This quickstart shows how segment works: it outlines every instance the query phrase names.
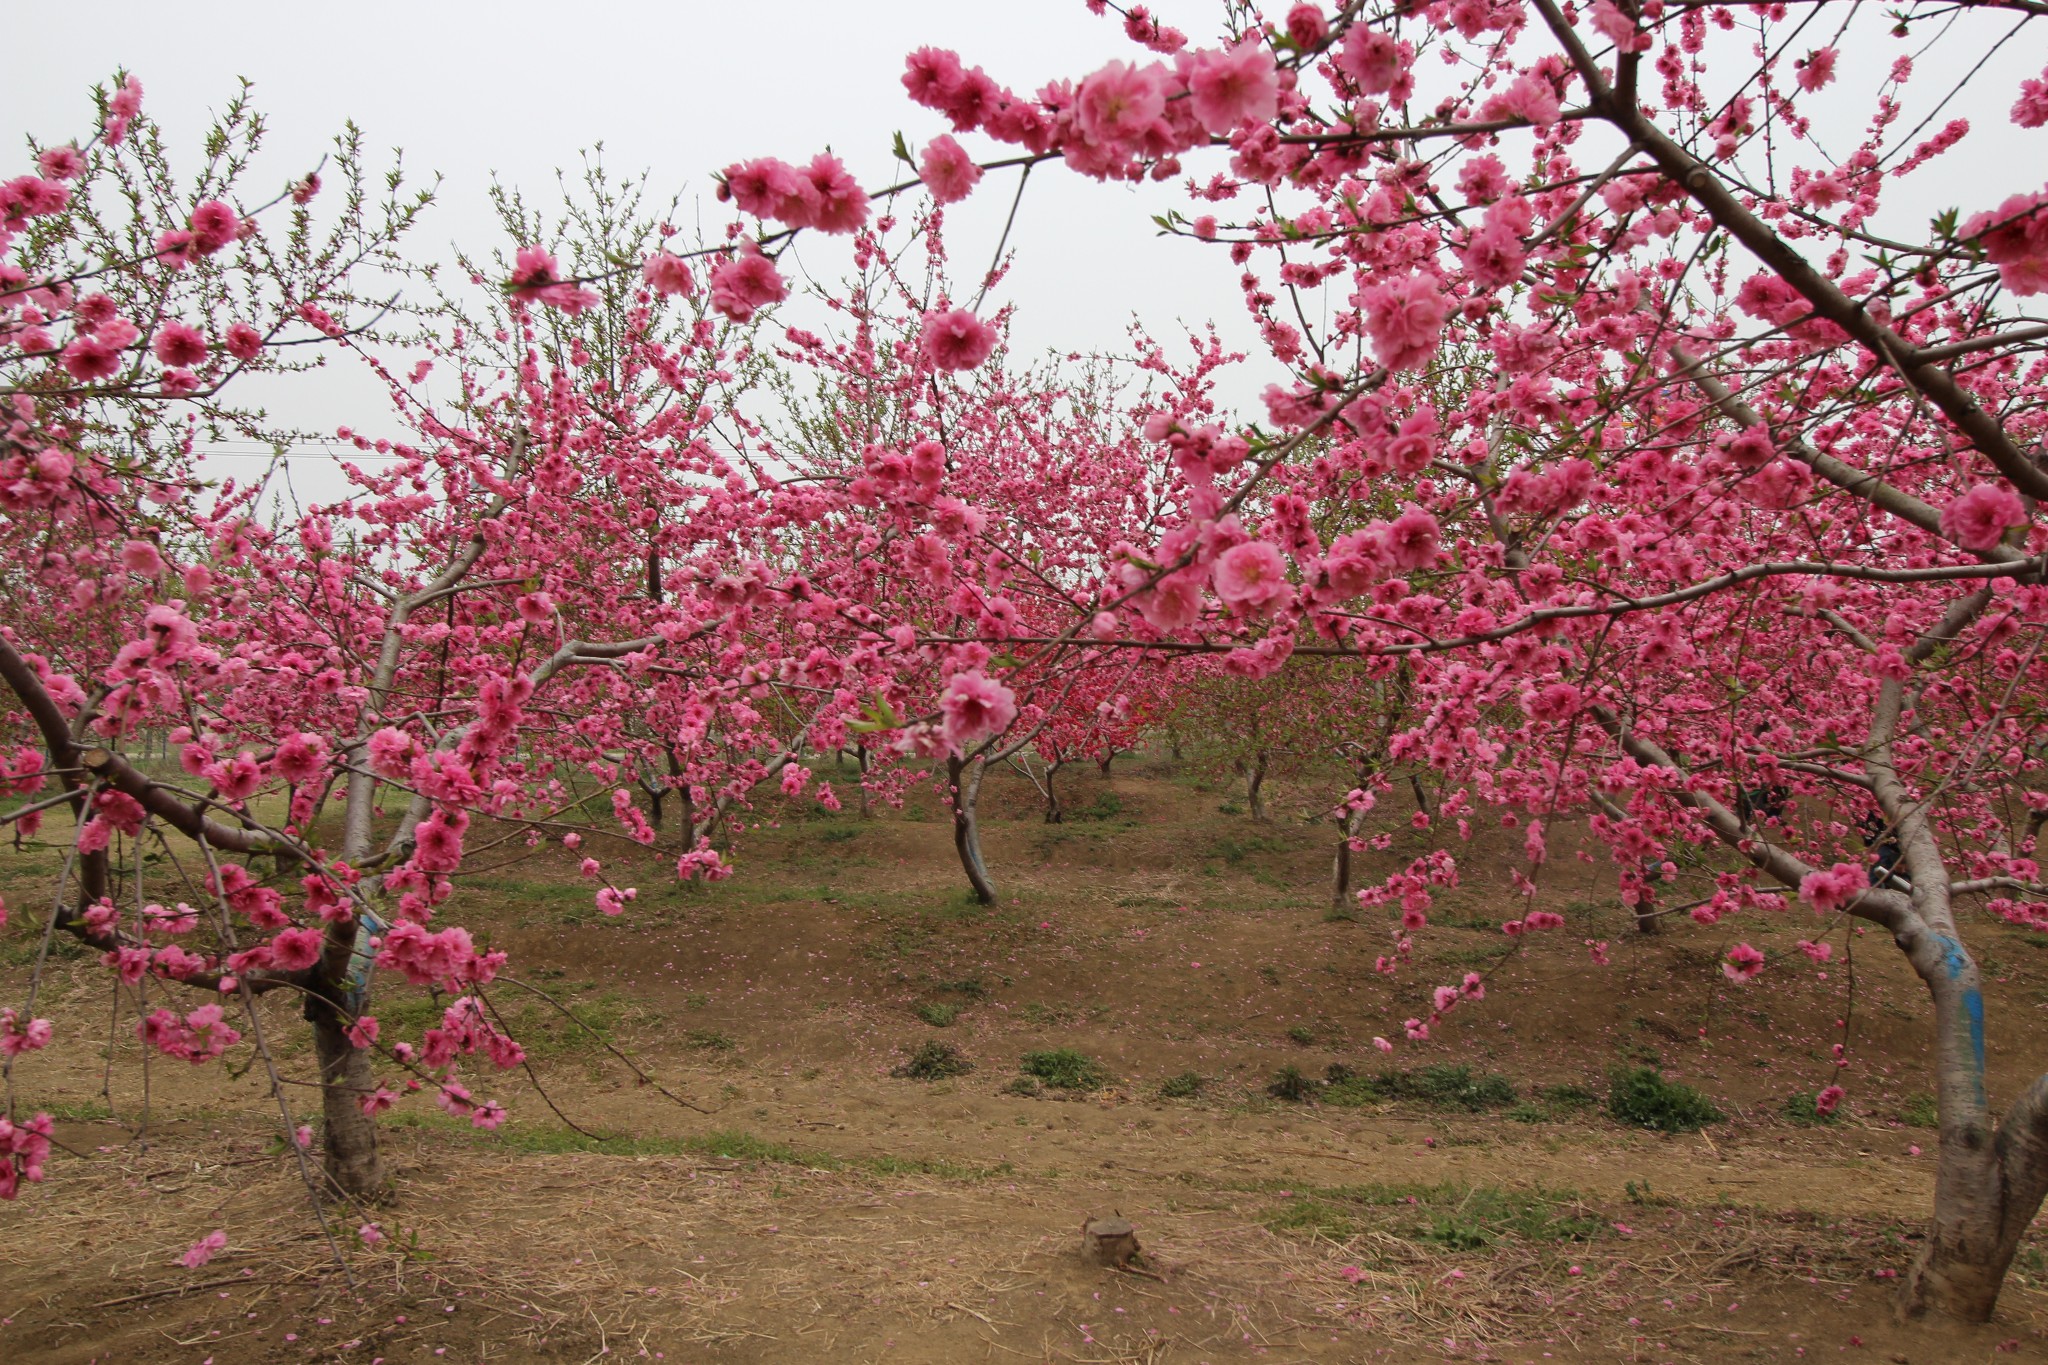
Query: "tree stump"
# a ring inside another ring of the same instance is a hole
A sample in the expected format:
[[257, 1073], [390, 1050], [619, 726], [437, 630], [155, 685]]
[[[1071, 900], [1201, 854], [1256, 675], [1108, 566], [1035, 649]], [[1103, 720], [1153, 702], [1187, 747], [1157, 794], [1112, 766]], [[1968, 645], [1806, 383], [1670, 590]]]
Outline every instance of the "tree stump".
[[1110, 1268], [1120, 1268], [1141, 1250], [1131, 1222], [1120, 1217], [1087, 1219], [1082, 1226], [1082, 1254], [1087, 1261]]

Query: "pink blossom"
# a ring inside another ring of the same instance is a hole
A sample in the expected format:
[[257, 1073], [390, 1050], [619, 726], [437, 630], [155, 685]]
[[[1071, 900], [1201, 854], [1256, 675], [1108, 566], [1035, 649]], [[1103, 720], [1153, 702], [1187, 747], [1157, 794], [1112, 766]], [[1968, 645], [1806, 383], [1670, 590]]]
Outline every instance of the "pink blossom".
[[1815, 963], [1825, 962], [1831, 959], [1833, 950], [1831, 944], [1824, 942], [1817, 942], [1801, 939], [1796, 946]]
[[1291, 7], [1285, 19], [1285, 27], [1288, 38], [1298, 49], [1310, 49], [1320, 46], [1329, 36], [1328, 22], [1318, 5], [1305, 1]]
[[120, 371], [123, 361], [123, 346], [111, 344], [104, 336], [78, 337], [67, 345], [61, 355], [61, 363], [68, 374], [81, 383], [110, 379]]
[[[2048, 70], [2044, 70], [2040, 77], [2023, 80], [2019, 96], [2010, 112], [2011, 120], [2020, 127], [2033, 128], [2048, 125]], [[45, 174], [57, 174], [45, 165]]]
[[1090, 141], [1107, 147], [1130, 143], [1148, 131], [1165, 111], [1166, 83], [1163, 69], [1156, 63], [1140, 67], [1113, 60], [1082, 81], [1075, 98], [1076, 117], [1082, 131]]
[[185, 1269], [197, 1269], [205, 1265], [227, 1247], [227, 1237], [223, 1230], [215, 1230], [192, 1244], [180, 1260]]
[[378, 774], [395, 780], [404, 778], [408, 773], [416, 742], [407, 733], [394, 727], [383, 727], [371, 735], [367, 745], [370, 768]]
[[1843, 910], [1870, 887], [1869, 872], [1861, 865], [1837, 862], [1830, 869], [1808, 873], [1800, 883], [1800, 896], [1813, 906], [1817, 913], [1825, 914]]
[[1595, 0], [1590, 10], [1594, 29], [1615, 44], [1617, 52], [1637, 52], [1648, 51], [1652, 45], [1650, 35], [1638, 29], [1633, 19], [1622, 12], [1612, 0]]
[[1795, 78], [1800, 88], [1810, 93], [1819, 90], [1832, 82], [1838, 54], [1833, 47], [1823, 47], [1809, 53], [1795, 62]]
[[238, 322], [230, 326], [222, 345], [234, 359], [246, 362], [253, 359], [260, 353], [263, 343], [262, 335], [252, 326], [243, 322]]
[[1996, 209], [1977, 214], [1963, 225], [1961, 237], [1980, 239], [1987, 258], [1998, 267], [2002, 283], [2015, 294], [2026, 295], [2048, 292], [2048, 190], [2008, 197]]
[[1845, 1096], [1845, 1089], [1837, 1084], [1831, 1084], [1818, 1093], [1815, 1100], [1815, 1111], [1823, 1117], [1833, 1114]]
[[0, 1009], [0, 1055], [12, 1058], [46, 1047], [53, 1035], [53, 1023], [48, 1019], [31, 1019], [23, 1026], [14, 1008]]
[[927, 360], [938, 369], [960, 371], [976, 368], [989, 358], [999, 340], [995, 329], [964, 309], [931, 310], [924, 314], [919, 348]]
[[515, 610], [521, 619], [531, 625], [547, 625], [553, 621], [555, 605], [550, 595], [544, 592], [533, 592], [520, 595], [515, 601]]
[[374, 1045], [379, 1037], [381, 1025], [378, 1019], [373, 1016], [364, 1015], [357, 1018], [349, 1027], [348, 1034], [352, 1046], [358, 1049], [365, 1049]]
[[1532, 71], [1518, 77], [1504, 90], [1493, 95], [1481, 106], [1480, 117], [1489, 120], [1519, 118], [1539, 127], [1544, 127], [1557, 122], [1561, 109], [1558, 93], [1549, 80]]
[[804, 173], [814, 190], [816, 205], [810, 225], [825, 233], [850, 233], [862, 226], [868, 219], [868, 199], [865, 192], [839, 159], [829, 153], [821, 153], [814, 157]]
[[1236, 614], [1255, 617], [1267, 615], [1290, 601], [1294, 592], [1286, 580], [1286, 563], [1278, 549], [1266, 541], [1247, 541], [1220, 554], [1212, 565], [1213, 584], [1218, 597]]
[[1432, 278], [1419, 274], [1363, 287], [1354, 298], [1368, 311], [1367, 331], [1372, 341], [1374, 357], [1390, 371], [1415, 369], [1435, 353], [1451, 305]]
[[288, 737], [280, 743], [273, 758], [273, 769], [289, 782], [301, 785], [312, 782], [322, 774], [329, 757], [325, 739], [319, 735], [301, 732]]
[[235, 240], [242, 226], [241, 221], [230, 206], [219, 200], [208, 200], [195, 207], [189, 221], [198, 248], [202, 254], [211, 255]]
[[202, 334], [188, 324], [175, 320], [165, 324], [158, 332], [153, 345], [154, 352], [159, 361], [168, 366], [190, 366], [202, 364], [208, 353], [208, 347]]
[[84, 158], [75, 146], [64, 145], [46, 149], [38, 155], [37, 164], [44, 176], [57, 180], [72, 180], [84, 173]]
[[1760, 973], [1765, 963], [1764, 955], [1746, 942], [1736, 944], [1724, 958], [1722, 970], [1731, 981], [1744, 982], [1752, 979]]
[[1434, 517], [1423, 509], [1411, 507], [1387, 526], [1386, 546], [1389, 556], [1396, 567], [1406, 570], [1422, 569], [1430, 566], [1435, 560], [1440, 540], [1440, 529]]
[[949, 204], [965, 199], [982, 177], [982, 170], [951, 135], [941, 134], [926, 145], [920, 164], [920, 178], [936, 203]]
[[1211, 134], [1222, 135], [1241, 125], [1270, 122], [1278, 112], [1278, 73], [1272, 54], [1255, 39], [1247, 39], [1226, 51], [1196, 51], [1187, 62], [1186, 79], [1196, 115]]
[[1008, 728], [1016, 718], [1017, 707], [1012, 690], [977, 671], [957, 673], [950, 678], [938, 702], [943, 716], [942, 733], [947, 746], [956, 754], [981, 741]]
[[1391, 90], [1401, 74], [1404, 62], [1400, 44], [1388, 34], [1361, 23], [1355, 23], [1337, 57], [1337, 66], [1355, 82], [1362, 93], [1369, 95], [1383, 94]]
[[1375, 1035], [1372, 1040], [1374, 1047], [1383, 1053], [1391, 1053], [1394, 1049], [1394, 1045], [1384, 1037]]
[[271, 956], [275, 966], [284, 971], [299, 971], [310, 967], [319, 960], [323, 945], [322, 930], [308, 927], [281, 931], [271, 941]]
[[738, 256], [714, 267], [710, 276], [710, 300], [713, 307], [735, 323], [744, 323], [751, 320], [757, 310], [787, 297], [787, 284], [776, 269], [774, 263], [750, 243]]
[[1940, 522], [1943, 533], [1964, 547], [1973, 550], [1990, 550], [1998, 544], [2008, 528], [2026, 522], [2024, 506], [2016, 494], [2000, 485], [1986, 483], [1973, 486], [1942, 510]]
[[696, 282], [686, 261], [663, 249], [648, 256], [642, 266], [643, 281], [658, 294], [664, 296], [686, 295], [695, 292]]

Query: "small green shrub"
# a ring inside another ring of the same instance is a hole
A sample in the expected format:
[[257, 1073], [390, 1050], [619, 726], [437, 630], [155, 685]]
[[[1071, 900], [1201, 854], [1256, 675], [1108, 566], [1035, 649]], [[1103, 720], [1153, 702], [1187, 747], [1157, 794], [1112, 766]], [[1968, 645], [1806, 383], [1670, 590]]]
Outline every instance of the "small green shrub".
[[1816, 1092], [1797, 1092], [1787, 1097], [1782, 1106], [1783, 1116], [1790, 1122], [1804, 1126], [1815, 1126], [1837, 1123], [1840, 1117], [1840, 1110], [1824, 1114], [1818, 1111]]
[[1075, 1050], [1066, 1048], [1024, 1054], [1019, 1067], [1025, 1074], [1035, 1078], [1049, 1088], [1062, 1090], [1089, 1091], [1101, 1088], [1110, 1080], [1107, 1070], [1099, 1063]]
[[1596, 1106], [1599, 1102], [1598, 1095], [1581, 1087], [1566, 1084], [1539, 1088], [1529, 1097], [1506, 1111], [1506, 1117], [1524, 1123], [1558, 1121]]
[[1323, 1088], [1324, 1083], [1307, 1076], [1296, 1067], [1291, 1065], [1281, 1069], [1274, 1079], [1266, 1088], [1267, 1094], [1275, 1098], [1290, 1102], [1301, 1103], [1314, 1099]]
[[1287, 1036], [1295, 1043], [1305, 1046], [1312, 1045], [1315, 1041], [1315, 1035], [1314, 1030], [1305, 1025], [1297, 1025], [1287, 1029]]
[[1197, 1072], [1187, 1071], [1168, 1078], [1159, 1086], [1160, 1097], [1170, 1099], [1191, 1098], [1199, 1094], [1205, 1083], [1203, 1078]]
[[1000, 1093], [1025, 1097], [1036, 1097], [1040, 1095], [1041, 1088], [1037, 1080], [1027, 1075], [1020, 1075], [1004, 1086]]
[[915, 1013], [924, 1022], [934, 1027], [947, 1027], [955, 1022], [960, 1012], [960, 1006], [951, 1003], [927, 1002], [915, 1006]]
[[979, 976], [951, 981], [935, 982], [932, 989], [936, 991], [956, 993], [977, 1001], [986, 999], [990, 993], [989, 988]]
[[1666, 1081], [1655, 1068], [1621, 1068], [1612, 1073], [1608, 1112], [1618, 1122], [1662, 1132], [1692, 1132], [1725, 1117], [1705, 1094], [1688, 1085]]
[[1898, 1114], [1899, 1121], [1909, 1126], [1936, 1130], [1939, 1126], [1938, 1103], [1932, 1095], [1917, 1094], [1908, 1098], [1901, 1107]]
[[934, 1040], [923, 1043], [911, 1053], [908, 1060], [890, 1073], [895, 1077], [932, 1081], [965, 1074], [973, 1070], [973, 1064], [952, 1045]]
[[1517, 1096], [1514, 1086], [1505, 1077], [1489, 1073], [1476, 1076], [1467, 1065], [1434, 1064], [1416, 1071], [1385, 1070], [1370, 1078], [1355, 1073], [1340, 1064], [1329, 1069], [1325, 1102], [1351, 1108], [1394, 1099], [1419, 1102], [1435, 1108], [1460, 1109], [1474, 1113], [1515, 1104]]

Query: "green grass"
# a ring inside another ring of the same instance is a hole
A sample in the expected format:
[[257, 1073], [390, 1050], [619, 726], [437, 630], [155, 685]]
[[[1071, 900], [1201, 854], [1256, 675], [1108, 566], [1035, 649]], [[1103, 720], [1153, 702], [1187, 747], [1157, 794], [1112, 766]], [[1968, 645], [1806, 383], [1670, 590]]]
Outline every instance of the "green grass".
[[1608, 1112], [1618, 1122], [1662, 1132], [1692, 1132], [1725, 1117], [1709, 1098], [1693, 1087], [1665, 1080], [1654, 1068], [1617, 1069], [1612, 1075]]
[[925, 1002], [917, 1005], [914, 1011], [919, 1019], [934, 1027], [947, 1027], [954, 1023], [962, 1010], [959, 1005], [947, 1002]]
[[1296, 1103], [1306, 1102], [1316, 1098], [1324, 1089], [1324, 1083], [1306, 1075], [1297, 1067], [1290, 1065], [1282, 1068], [1266, 1088], [1266, 1093], [1273, 1098]]
[[917, 1158], [888, 1155], [863, 1158], [840, 1158], [821, 1151], [806, 1150], [740, 1130], [731, 1129], [678, 1137], [587, 1136], [567, 1129], [508, 1127], [491, 1134], [475, 1130], [465, 1121], [438, 1114], [412, 1114], [393, 1118], [390, 1125], [469, 1139], [522, 1154], [542, 1156], [586, 1153], [617, 1156], [698, 1156], [827, 1171], [865, 1171], [884, 1176], [920, 1175], [964, 1181], [999, 1178], [1016, 1173], [1008, 1161], [986, 1166], [965, 1164], [938, 1158]]
[[1599, 1105], [1599, 1096], [1588, 1090], [1568, 1084], [1540, 1088], [1528, 1098], [1508, 1109], [1505, 1116], [1518, 1122], [1531, 1123], [1566, 1120]]
[[1939, 1126], [1938, 1104], [1932, 1095], [1915, 1094], [1904, 1101], [1898, 1113], [1899, 1120], [1908, 1126], [1936, 1130]]
[[[1395, 1230], [1415, 1241], [1436, 1243], [1454, 1250], [1482, 1250], [1508, 1238], [1529, 1242], [1576, 1242], [1590, 1240], [1602, 1234], [1606, 1221], [1581, 1208], [1579, 1194], [1568, 1190], [1514, 1190], [1491, 1185], [1374, 1183], [1318, 1188], [1290, 1187], [1291, 1197], [1268, 1213], [1264, 1224], [1274, 1232], [1342, 1238], [1373, 1230]], [[1368, 1210], [1413, 1210], [1413, 1222]], [[1264, 1181], [1257, 1188], [1272, 1190], [1278, 1182]]]
[[684, 1034], [684, 1042], [686, 1046], [696, 1050], [710, 1052], [729, 1052], [737, 1050], [738, 1042], [729, 1035], [720, 1031], [711, 1029], [693, 1029]]
[[1027, 1053], [1020, 1059], [1020, 1071], [1043, 1083], [1047, 1088], [1072, 1091], [1090, 1091], [1099, 1089], [1109, 1082], [1109, 1073], [1100, 1063], [1073, 1049], [1064, 1048], [1055, 1050]]
[[1803, 1126], [1817, 1126], [1837, 1123], [1841, 1117], [1841, 1109], [1825, 1114], [1818, 1112], [1816, 1092], [1797, 1092], [1786, 1097], [1781, 1108], [1782, 1115], [1792, 1123]]
[[1331, 1067], [1321, 1097], [1324, 1102], [1342, 1107], [1356, 1107], [1388, 1101], [1405, 1101], [1439, 1109], [1455, 1109], [1475, 1113], [1516, 1104], [1518, 1097], [1514, 1085], [1504, 1077], [1490, 1073], [1476, 1075], [1468, 1065], [1436, 1064], [1413, 1071], [1384, 1070], [1372, 1076], [1354, 1073], [1340, 1065]]
[[1171, 1099], [1192, 1098], [1199, 1094], [1205, 1083], [1203, 1078], [1197, 1072], [1187, 1071], [1170, 1077], [1163, 1081], [1159, 1088], [1159, 1094], [1162, 1098]]

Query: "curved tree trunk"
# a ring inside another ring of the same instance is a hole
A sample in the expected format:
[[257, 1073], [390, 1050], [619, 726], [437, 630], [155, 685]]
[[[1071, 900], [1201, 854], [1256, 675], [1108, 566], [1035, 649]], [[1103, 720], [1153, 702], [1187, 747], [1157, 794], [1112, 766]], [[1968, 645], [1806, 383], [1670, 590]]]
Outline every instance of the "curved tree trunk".
[[1267, 767], [1267, 755], [1262, 751], [1257, 754], [1247, 773], [1247, 807], [1253, 820], [1264, 821], [1267, 817], [1262, 801], [1262, 789]]
[[1044, 821], [1049, 824], [1063, 824], [1063, 812], [1054, 783], [1057, 771], [1065, 760], [1054, 760], [1047, 765], [1044, 783], [1045, 806]]
[[997, 900], [997, 894], [983, 859], [980, 846], [977, 808], [978, 796], [985, 769], [985, 759], [979, 758], [969, 761], [950, 757], [947, 761], [948, 792], [953, 811], [954, 841], [961, 864], [976, 898], [982, 905], [994, 905]]

